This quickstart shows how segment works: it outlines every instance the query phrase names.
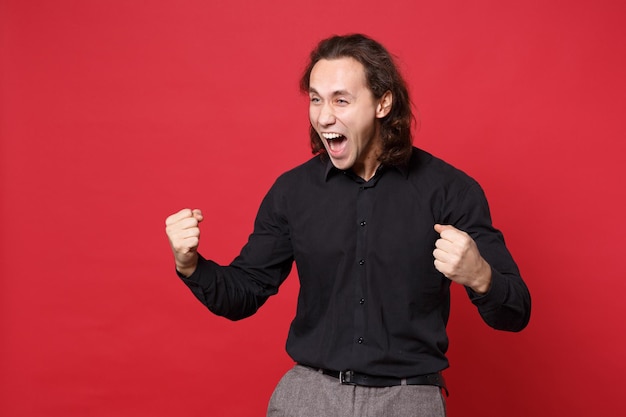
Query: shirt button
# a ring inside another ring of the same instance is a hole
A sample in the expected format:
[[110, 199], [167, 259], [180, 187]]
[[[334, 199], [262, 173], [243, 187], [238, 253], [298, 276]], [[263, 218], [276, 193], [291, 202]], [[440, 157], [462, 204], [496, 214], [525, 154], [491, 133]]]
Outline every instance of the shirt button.
[[362, 344], [364, 341], [365, 340], [361, 337], [359, 337], [357, 341], [358, 344]]
[[367, 222], [365, 221], [361, 221], [360, 224], [361, 227], [366, 226]]
[[359, 304], [363, 305], [365, 303], [365, 299], [363, 298], [362, 297], [359, 301]]
[[365, 264], [365, 260], [362, 259], [359, 261], [359, 265], [364, 265]]

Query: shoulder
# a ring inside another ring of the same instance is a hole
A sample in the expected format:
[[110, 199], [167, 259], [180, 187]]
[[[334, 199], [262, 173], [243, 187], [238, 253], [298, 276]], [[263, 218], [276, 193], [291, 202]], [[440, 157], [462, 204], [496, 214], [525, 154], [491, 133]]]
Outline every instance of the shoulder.
[[471, 187], [478, 186], [477, 181], [465, 172], [440, 158], [435, 156], [424, 150], [414, 147], [408, 168], [408, 177], [410, 181], [426, 182], [435, 187], [439, 185], [443, 187], [453, 185], [461, 187]]
[[483, 189], [475, 179], [462, 170], [439, 158], [423, 150], [415, 148], [408, 167], [407, 180], [413, 190], [422, 197], [429, 196], [434, 203], [439, 204], [442, 211], [458, 207], [464, 203], [484, 205], [486, 199]]
[[285, 172], [278, 177], [275, 183], [275, 186], [284, 187], [292, 186], [298, 184], [302, 185], [306, 181], [316, 180], [320, 181], [324, 179], [325, 173], [327, 166], [326, 162], [318, 154], [307, 161]]
[[288, 199], [297, 198], [301, 193], [305, 193], [312, 188], [312, 185], [318, 185], [324, 182], [326, 166], [326, 162], [317, 155], [307, 161], [285, 172], [278, 176], [269, 190], [268, 195], [281, 199], [290, 198]]
[[469, 232], [478, 224], [488, 224], [490, 220], [489, 207], [484, 191], [478, 182], [468, 174], [443, 160], [432, 155], [427, 152], [418, 149], [414, 151], [408, 178], [421, 194], [431, 196], [438, 222], [453, 225], [458, 228]]

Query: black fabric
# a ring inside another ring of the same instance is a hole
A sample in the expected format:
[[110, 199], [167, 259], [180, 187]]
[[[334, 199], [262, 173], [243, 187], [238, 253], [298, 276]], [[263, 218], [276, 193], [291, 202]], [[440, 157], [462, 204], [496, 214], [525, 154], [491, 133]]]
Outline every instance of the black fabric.
[[221, 266], [202, 257], [195, 272], [183, 280], [199, 300], [216, 314], [235, 320], [254, 314], [271, 295], [275, 294], [295, 263], [300, 281], [297, 311], [289, 331], [286, 349], [294, 361], [325, 369], [349, 369], [367, 374], [403, 378], [408, 376], [440, 372], [449, 365], [445, 355], [448, 348], [446, 328], [450, 310], [450, 281], [434, 268], [433, 249], [438, 236], [433, 227], [435, 223], [450, 224], [468, 233], [476, 242], [481, 254], [492, 267], [492, 286], [486, 294], [478, 295], [467, 288], [467, 293], [485, 322], [496, 329], [519, 331], [527, 325], [530, 314], [530, 295], [499, 231], [493, 227], [486, 198], [477, 182], [459, 170], [423, 151], [416, 148], [407, 167], [382, 167], [371, 180], [365, 181], [349, 172], [340, 171], [318, 156], [279, 177], [262, 202], [251, 236], [238, 257], [229, 266]]

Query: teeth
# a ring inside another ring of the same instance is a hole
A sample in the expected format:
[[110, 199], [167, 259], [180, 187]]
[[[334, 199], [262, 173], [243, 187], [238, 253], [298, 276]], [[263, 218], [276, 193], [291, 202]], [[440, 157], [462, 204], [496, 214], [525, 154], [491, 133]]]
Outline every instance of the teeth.
[[337, 133], [322, 133], [322, 136], [328, 140], [332, 140], [344, 136]]

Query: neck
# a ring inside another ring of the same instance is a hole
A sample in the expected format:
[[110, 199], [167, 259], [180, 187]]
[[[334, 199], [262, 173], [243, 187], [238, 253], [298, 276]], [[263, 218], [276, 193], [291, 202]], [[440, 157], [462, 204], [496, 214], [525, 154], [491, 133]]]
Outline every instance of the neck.
[[379, 127], [377, 124], [375, 134], [368, 143], [365, 149], [362, 150], [361, 156], [355, 163], [352, 168], [354, 173], [366, 181], [369, 181], [375, 174], [380, 165], [379, 157], [382, 153], [382, 140], [379, 134]]
[[366, 163], [353, 166], [352, 169], [355, 174], [363, 179], [363, 180], [368, 181], [375, 176], [377, 171], [380, 166], [380, 162], [376, 159], [370, 163]]

